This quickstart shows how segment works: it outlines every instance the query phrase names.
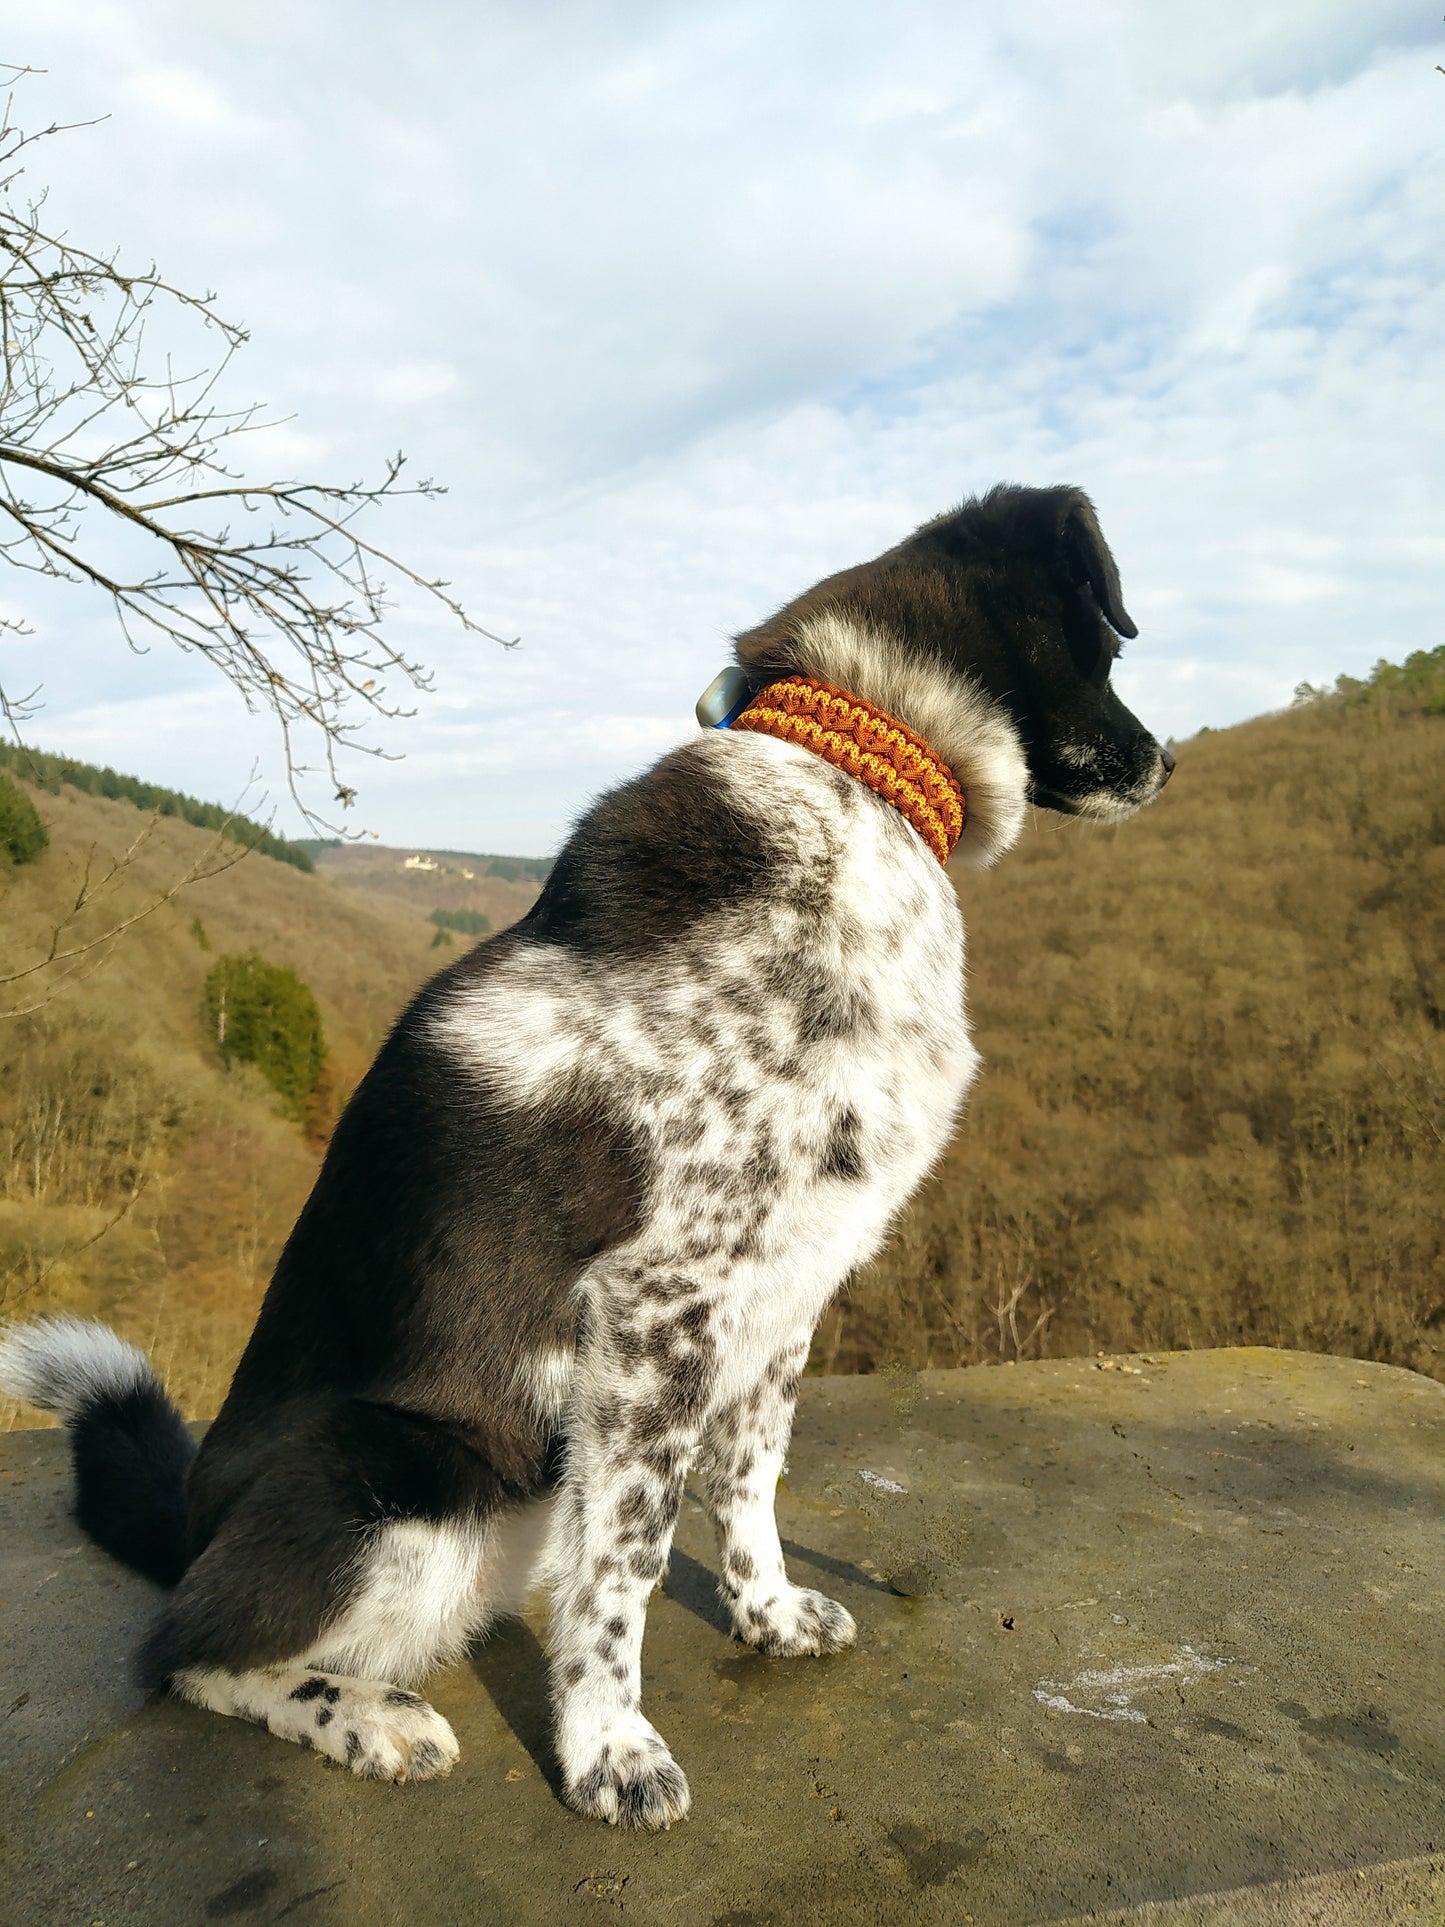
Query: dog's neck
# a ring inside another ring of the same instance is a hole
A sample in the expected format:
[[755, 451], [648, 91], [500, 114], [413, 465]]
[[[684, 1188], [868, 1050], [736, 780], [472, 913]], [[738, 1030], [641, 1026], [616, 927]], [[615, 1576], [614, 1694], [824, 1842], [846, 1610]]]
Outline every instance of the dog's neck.
[[966, 820], [955, 850], [956, 860], [977, 868], [991, 863], [1018, 838], [1025, 817], [1028, 771], [1018, 732], [996, 702], [976, 684], [940, 662], [906, 649], [887, 632], [835, 608], [805, 618], [789, 639], [787, 670], [850, 692], [903, 723], [951, 770], [966, 798]]
[[958, 780], [926, 742], [895, 717], [857, 695], [811, 677], [793, 675], [767, 684], [730, 723], [733, 729], [766, 735], [802, 746], [848, 774], [898, 810], [942, 864], [946, 865], [966, 824], [966, 802]]

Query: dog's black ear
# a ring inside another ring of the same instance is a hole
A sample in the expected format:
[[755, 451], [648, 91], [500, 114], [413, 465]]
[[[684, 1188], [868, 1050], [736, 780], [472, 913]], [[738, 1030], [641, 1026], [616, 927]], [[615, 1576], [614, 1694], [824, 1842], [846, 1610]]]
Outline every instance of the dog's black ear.
[[1125, 638], [1135, 638], [1139, 632], [1123, 605], [1118, 569], [1100, 528], [1091, 502], [1081, 491], [1071, 496], [1061, 532], [1061, 544], [1074, 581], [1088, 585], [1103, 615], [1118, 634]]

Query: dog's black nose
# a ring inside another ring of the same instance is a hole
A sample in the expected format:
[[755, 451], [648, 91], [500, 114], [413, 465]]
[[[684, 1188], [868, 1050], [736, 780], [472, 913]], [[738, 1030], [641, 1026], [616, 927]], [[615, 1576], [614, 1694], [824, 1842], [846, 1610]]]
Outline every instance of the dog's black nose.
[[1168, 747], [1161, 745], [1159, 751], [1163, 772], [1162, 783], [1167, 783], [1176, 766], [1176, 758]]

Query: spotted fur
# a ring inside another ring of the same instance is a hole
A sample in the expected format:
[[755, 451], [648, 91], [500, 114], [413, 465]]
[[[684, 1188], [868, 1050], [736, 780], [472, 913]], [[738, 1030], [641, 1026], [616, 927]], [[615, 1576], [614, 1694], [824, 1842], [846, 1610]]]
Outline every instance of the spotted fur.
[[[945, 1146], [979, 1062], [966, 1030], [963, 927], [952, 883], [901, 814], [804, 748], [763, 736], [711, 731], [600, 801], [579, 824], [530, 915], [441, 973], [405, 1012], [338, 1126], [317, 1186], [288, 1242], [233, 1386], [188, 1475], [184, 1544], [174, 1524], [179, 1475], [139, 1482], [137, 1505], [180, 1578], [142, 1654], [143, 1675], [212, 1710], [257, 1721], [362, 1774], [419, 1780], [449, 1770], [457, 1746], [442, 1716], [408, 1690], [543, 1583], [550, 1588], [555, 1739], [568, 1801], [615, 1824], [666, 1826], [688, 1811], [688, 1782], [641, 1708], [640, 1662], [647, 1600], [665, 1572], [683, 1483], [695, 1471], [718, 1533], [722, 1593], [738, 1637], [772, 1655], [836, 1653], [856, 1637], [845, 1609], [788, 1579], [772, 1510], [811, 1334], [822, 1311]], [[1107, 687], [1118, 630], [1131, 628], [1091, 508], [1077, 492], [1009, 490], [965, 507], [868, 567], [831, 580], [738, 643], [754, 681], [796, 669], [858, 692], [916, 729], [950, 763], [968, 798], [961, 862], [989, 863], [1018, 836], [1029, 792], [1082, 814], [1126, 814], [1162, 784], [1170, 763]], [[38, 1326], [8, 1348], [20, 1387], [43, 1392], [75, 1428], [81, 1490], [123, 1404], [143, 1450], [166, 1408], [149, 1368], [106, 1336]]]
[[301, 1666], [274, 1666], [243, 1672], [196, 1668], [178, 1675], [174, 1685], [182, 1697], [207, 1710], [261, 1724], [277, 1736], [308, 1747], [361, 1777], [399, 1782], [436, 1778], [449, 1772], [460, 1754], [450, 1724], [421, 1698], [379, 1681], [314, 1673]]

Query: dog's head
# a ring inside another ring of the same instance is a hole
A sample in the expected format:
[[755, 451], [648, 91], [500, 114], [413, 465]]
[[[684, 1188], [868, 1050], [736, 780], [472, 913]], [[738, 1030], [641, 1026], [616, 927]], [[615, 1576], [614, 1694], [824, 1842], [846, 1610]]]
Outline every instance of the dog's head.
[[[827, 579], [738, 642], [739, 659], [756, 680], [800, 669], [836, 682], [867, 679], [870, 661], [892, 658], [888, 681], [902, 692], [910, 666], [922, 685], [938, 683], [939, 669], [992, 699], [1013, 726], [1027, 764], [1029, 800], [1055, 811], [1109, 821], [1126, 816], [1157, 795], [1173, 769], [1174, 758], [1120, 701], [1109, 680], [1122, 640], [1138, 633], [1123, 605], [1119, 574], [1088, 497], [1074, 487], [1032, 488], [1004, 485], [927, 524], [885, 556]], [[915, 726], [948, 756], [947, 721], [935, 695]], [[888, 692], [859, 687], [859, 692], [889, 708]]]
[[1053, 810], [1108, 820], [1128, 815], [1155, 796], [1174, 768], [1174, 758], [1121, 702], [1110, 683], [1122, 640], [1138, 633], [1123, 604], [1119, 574], [1088, 497], [1078, 489], [1001, 487], [924, 527], [892, 554], [901, 565], [943, 575], [961, 619], [940, 626], [932, 641], [1004, 706], [1021, 737], [1029, 767], [1030, 800]]

